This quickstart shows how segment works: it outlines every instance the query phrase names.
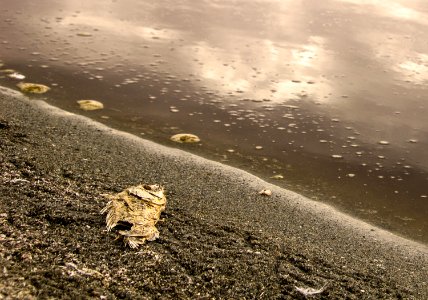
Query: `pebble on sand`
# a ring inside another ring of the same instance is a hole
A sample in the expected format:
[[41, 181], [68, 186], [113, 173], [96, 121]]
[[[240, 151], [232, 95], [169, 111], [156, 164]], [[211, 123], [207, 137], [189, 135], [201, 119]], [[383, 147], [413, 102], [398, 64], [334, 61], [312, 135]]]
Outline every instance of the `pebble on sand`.
[[270, 196], [272, 195], [272, 191], [268, 189], [264, 189], [260, 191], [259, 190], [259, 194], [265, 196]]

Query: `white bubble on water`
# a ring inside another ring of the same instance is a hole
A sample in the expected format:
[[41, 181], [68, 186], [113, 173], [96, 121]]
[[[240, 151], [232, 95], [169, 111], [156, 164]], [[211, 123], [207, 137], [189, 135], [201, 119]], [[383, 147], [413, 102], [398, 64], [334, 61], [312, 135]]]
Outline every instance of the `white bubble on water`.
[[175, 106], [170, 106], [170, 112], [175, 113], [179, 112], [179, 108], [178, 110]]

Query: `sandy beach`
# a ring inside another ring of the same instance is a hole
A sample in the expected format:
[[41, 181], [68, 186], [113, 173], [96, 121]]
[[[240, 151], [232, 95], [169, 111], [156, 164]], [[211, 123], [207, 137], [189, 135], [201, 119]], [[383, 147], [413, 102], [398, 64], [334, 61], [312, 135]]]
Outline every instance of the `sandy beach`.
[[[188, 152], [242, 169], [263, 179], [317, 201], [326, 203], [345, 213], [406, 238], [428, 244], [428, 125], [427, 121], [428, 45], [425, 41], [428, 30], [428, 2], [421, 0], [408, 1], [324, 0], [286, 1], [282, 0], [194, 1], [150, 0], [94, 1], [23, 0], [4, 2], [0, 16], [0, 85], [14, 89], [19, 81], [42, 83], [51, 88], [45, 100], [53, 106], [94, 119], [110, 127], [134, 134], [170, 147], [169, 136], [185, 131], [203, 137], [203, 145], [184, 148]], [[76, 101], [86, 99], [101, 101], [106, 109], [87, 114], [78, 109]], [[280, 174], [280, 179], [270, 178]]]
[[[12, 90], [0, 88], [0, 200], [0, 299], [45, 299], [49, 298], [88, 299], [305, 299], [299, 288], [325, 289], [321, 293], [307, 298], [321, 299], [426, 299], [428, 295], [428, 250], [426, 245], [407, 240], [341, 213], [329, 206], [312, 201], [292, 192], [272, 185], [244, 171], [201, 158], [181, 150], [165, 147], [129, 134], [112, 129], [86, 118], [57, 109], [40, 100], [30, 99]], [[142, 182], [163, 184], [167, 193], [167, 207], [158, 224], [160, 238], [135, 250], [131, 249], [105, 229], [105, 217], [99, 213], [108, 200], [101, 194], [115, 193]], [[257, 194], [266, 187], [274, 193], [269, 197]]]

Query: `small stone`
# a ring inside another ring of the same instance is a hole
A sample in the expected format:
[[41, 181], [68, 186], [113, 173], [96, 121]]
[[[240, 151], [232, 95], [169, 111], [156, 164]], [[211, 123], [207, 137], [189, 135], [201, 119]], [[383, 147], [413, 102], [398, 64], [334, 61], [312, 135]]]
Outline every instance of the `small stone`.
[[277, 175], [271, 176], [270, 178], [279, 180], [284, 179], [284, 176], [279, 174]]
[[387, 141], [382, 140], [378, 142], [379, 144], [383, 145], [387, 145], [391, 144]]
[[265, 196], [270, 196], [272, 195], [272, 191], [268, 189], [264, 189], [260, 191], [259, 190], [259, 194]]

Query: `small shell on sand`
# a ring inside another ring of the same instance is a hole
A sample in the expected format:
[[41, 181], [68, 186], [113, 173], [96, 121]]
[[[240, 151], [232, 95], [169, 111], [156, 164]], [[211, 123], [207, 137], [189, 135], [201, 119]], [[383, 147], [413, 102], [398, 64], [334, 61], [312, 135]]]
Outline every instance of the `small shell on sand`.
[[272, 191], [268, 189], [264, 189], [258, 192], [260, 193], [258, 194], [266, 196], [270, 196], [272, 195]]
[[193, 134], [190, 134], [185, 133], [181, 134], [177, 134], [173, 135], [170, 139], [175, 142], [182, 143], [196, 143], [200, 141], [200, 138], [197, 136]]
[[17, 84], [17, 87], [23, 92], [28, 93], [41, 94], [45, 93], [51, 89], [47, 86], [42, 84], [28, 83], [21, 82]]
[[95, 100], [78, 100], [77, 102], [82, 110], [88, 111], [95, 110], [103, 109], [104, 107], [103, 103], [100, 102]]

